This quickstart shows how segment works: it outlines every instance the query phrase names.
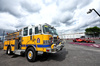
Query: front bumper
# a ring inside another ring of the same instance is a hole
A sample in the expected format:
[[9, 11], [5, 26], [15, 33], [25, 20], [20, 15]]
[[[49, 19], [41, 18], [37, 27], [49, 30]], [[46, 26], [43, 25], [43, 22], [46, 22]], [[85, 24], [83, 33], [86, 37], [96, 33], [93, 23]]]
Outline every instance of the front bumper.
[[55, 43], [55, 47], [53, 49], [49, 48], [46, 48], [46, 52], [49, 53], [56, 53], [62, 50], [64, 46], [64, 44], [62, 44], [56, 45]]

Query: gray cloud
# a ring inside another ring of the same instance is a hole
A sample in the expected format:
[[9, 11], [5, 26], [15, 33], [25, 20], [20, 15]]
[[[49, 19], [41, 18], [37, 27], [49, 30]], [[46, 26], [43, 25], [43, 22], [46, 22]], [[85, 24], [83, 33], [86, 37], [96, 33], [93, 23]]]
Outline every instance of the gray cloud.
[[4, 35], [8, 34], [6, 33], [11, 33], [16, 32], [12, 30], [8, 30], [0, 29], [0, 36], [4, 34], [2, 33], [5, 32]]
[[100, 18], [94, 18], [94, 19], [88, 22], [87, 20], [87, 24], [86, 22], [83, 26], [80, 27], [82, 28], [86, 28], [88, 26], [92, 26], [90, 27], [96, 26], [100, 27]]
[[53, 22], [52, 20], [51, 25], [55, 26], [53, 27], [57, 27], [62, 26], [60, 24], [60, 20], [57, 18], [53, 18]]
[[[66, 28], [68, 27], [68, 28], [72, 26], [72, 28], [68, 29], [64, 29], [66, 30], [64, 31], [73, 31], [71, 32], [79, 31], [77, 32], [83, 31], [84, 33], [84, 29], [90, 26], [96, 26], [97, 25], [98, 27], [98, 24], [96, 24], [99, 20], [100, 19], [93, 19], [95, 18], [99, 17], [95, 14], [97, 13], [90, 14], [93, 16], [90, 16], [86, 15], [86, 13], [88, 10], [86, 12], [86, 9], [90, 4], [94, 2], [93, 0], [73, 0], [69, 1], [65, 0], [61, 1], [63, 0], [58, 0], [60, 1], [56, 3], [58, 7], [60, 10], [61, 14], [58, 16], [56, 16], [56, 19], [57, 17], [61, 24], [62, 23], [66, 25]], [[100, 9], [97, 8], [95, 9], [99, 11]], [[57, 19], [54, 21], [52, 22], [56, 22]], [[92, 19], [88, 19], [90, 18], [94, 18]], [[76, 15], [77, 17], [75, 20]], [[80, 11], [80, 12], [77, 11], [81, 10]], [[61, 15], [64, 14], [65, 13], [65, 15]], [[76, 22], [75, 24], [73, 23]]]
[[[87, 18], [86, 20], [87, 22], [79, 24], [80, 25], [76, 26], [77, 27], [70, 30], [75, 31], [81, 32], [79, 31], [83, 32], [82, 31], [84, 32], [86, 28], [91, 27], [97, 26], [100, 27], [100, 18], [98, 17], [96, 17], [96, 18], [88, 20]], [[85, 21], [85, 20], [84, 19], [84, 21]]]
[[[69, 26], [73, 25], [73, 22], [77, 21], [72, 19], [75, 17], [73, 17], [74, 15], [74, 11], [78, 9], [79, 8], [83, 8], [88, 5], [93, 1], [89, 0], [80, 0], [82, 1], [78, 0], [73, 0], [69, 1], [65, 0], [61, 1], [63, 0], [60, 0], [56, 2], [57, 5], [60, 10], [61, 13], [59, 18], [59, 16], [55, 17], [58, 18], [58, 20], [62, 23], [67, 25], [65, 26]], [[57, 19], [54, 21], [52, 22], [56, 22]], [[66, 5], [66, 3], [67, 3], [67, 4]], [[63, 14], [65, 15], [62, 15]], [[57, 25], [58, 25], [58, 24], [57, 23]]]
[[59, 21], [55, 21], [51, 22], [51, 26], [52, 24], [54, 27], [58, 27], [61, 26]]
[[9, 0], [0, 0], [0, 12], [7, 12], [17, 17], [21, 17], [22, 16], [19, 6], [20, 8], [19, 0], [13, 0], [15, 1]]
[[43, 3], [47, 6], [57, 1], [58, 0], [48, 0], [50, 1], [46, 0], [43, 0]]
[[75, 20], [73, 20], [74, 13], [72, 13], [68, 11], [64, 12], [63, 14], [63, 12], [58, 16], [54, 17], [52, 23], [54, 25], [57, 27], [58, 26], [63, 26], [59, 24], [61, 24], [61, 23], [66, 25], [67, 26], [71, 26]]
[[81, 9], [82, 8], [83, 8], [91, 3], [93, 0], [80, 0], [78, 3], [77, 7]]
[[21, 4], [22, 8], [24, 8], [26, 11], [31, 12], [39, 12], [41, 8], [41, 6], [37, 3], [32, 3], [28, 1], [25, 0], [24, 3], [22, 0]]
[[64, 24], [66, 24], [66, 26], [71, 25], [73, 22], [72, 17], [73, 19], [73, 14], [72, 16], [70, 12], [68, 15], [67, 13], [67, 15], [62, 17], [62, 19], [60, 19], [60, 22]]
[[78, 8], [79, 9], [80, 9], [88, 5], [93, 1], [91, 0], [65, 0], [61, 1], [63, 0], [58, 0], [56, 3], [61, 11], [63, 12], [68, 11], [72, 11], [72, 12]]
[[[77, 0], [62, 0], [64, 1], [60, 0], [59, 0], [58, 5], [59, 9], [63, 12], [68, 11], [72, 11], [76, 9], [77, 8], [77, 4], [78, 4]], [[66, 7], [65, 8], [65, 6], [66, 6]]]

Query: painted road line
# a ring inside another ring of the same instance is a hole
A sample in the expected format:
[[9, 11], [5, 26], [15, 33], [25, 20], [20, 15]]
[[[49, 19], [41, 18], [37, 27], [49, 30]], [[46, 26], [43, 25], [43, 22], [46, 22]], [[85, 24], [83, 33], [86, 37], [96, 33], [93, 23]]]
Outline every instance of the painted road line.
[[96, 44], [90, 43], [80, 43], [74, 42], [70, 42], [70, 44], [75, 44], [80, 45], [93, 47], [100, 48], [100, 44]]

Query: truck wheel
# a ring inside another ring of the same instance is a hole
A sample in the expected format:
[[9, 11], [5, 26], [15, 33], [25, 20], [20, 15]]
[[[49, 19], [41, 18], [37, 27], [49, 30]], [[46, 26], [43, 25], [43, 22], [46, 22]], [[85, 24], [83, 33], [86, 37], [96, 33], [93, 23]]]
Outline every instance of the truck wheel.
[[12, 54], [10, 45], [7, 49], [6, 54], [11, 55]]
[[49, 53], [43, 52], [43, 56], [47, 56], [48, 54]]
[[34, 62], [36, 59], [36, 54], [37, 56], [35, 49], [31, 47], [27, 49], [26, 53], [26, 57], [29, 62]]

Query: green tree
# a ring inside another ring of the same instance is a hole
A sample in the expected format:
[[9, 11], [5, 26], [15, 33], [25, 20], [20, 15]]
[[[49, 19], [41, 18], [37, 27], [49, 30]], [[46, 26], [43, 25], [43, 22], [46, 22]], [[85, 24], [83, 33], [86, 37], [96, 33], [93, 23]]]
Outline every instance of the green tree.
[[91, 36], [95, 37], [99, 36], [100, 32], [100, 28], [96, 26], [94, 27], [86, 28], [85, 30], [85, 34], [88, 35], [93, 35]]

